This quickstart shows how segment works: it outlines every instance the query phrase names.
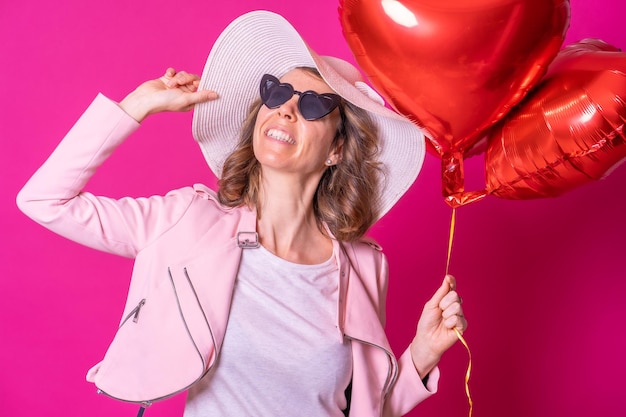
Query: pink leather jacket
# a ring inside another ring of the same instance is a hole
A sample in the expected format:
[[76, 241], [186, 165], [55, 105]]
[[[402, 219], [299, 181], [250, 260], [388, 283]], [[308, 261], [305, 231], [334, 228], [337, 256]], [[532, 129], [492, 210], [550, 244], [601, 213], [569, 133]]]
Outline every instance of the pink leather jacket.
[[[114, 199], [96, 196], [81, 190], [106, 158], [140, 125], [114, 103], [99, 95], [47, 160], [18, 194], [17, 202], [22, 211], [34, 220], [58, 234], [89, 247], [135, 259], [133, 275], [157, 274], [173, 265], [184, 265], [190, 273], [202, 274], [213, 281], [214, 290], [210, 296], [210, 305], [206, 310], [215, 341], [213, 360], [217, 357], [226, 328], [233, 287], [242, 249], [237, 244], [238, 239], [254, 238], [257, 213], [246, 208], [225, 208], [217, 202], [214, 192], [201, 184], [173, 191], [164, 196]], [[398, 360], [393, 354], [384, 331], [387, 278], [387, 264], [384, 256], [376, 246], [364, 242], [340, 243], [334, 240], [335, 254], [339, 272], [340, 292], [337, 309], [337, 334], [352, 340], [353, 376], [350, 416], [396, 416], [404, 414], [436, 391], [439, 374], [438, 369], [431, 371], [426, 388], [415, 370], [408, 349]], [[129, 300], [136, 289], [131, 284]], [[129, 302], [125, 310], [132, 309], [135, 305]], [[242, 226], [245, 233], [238, 236]]]

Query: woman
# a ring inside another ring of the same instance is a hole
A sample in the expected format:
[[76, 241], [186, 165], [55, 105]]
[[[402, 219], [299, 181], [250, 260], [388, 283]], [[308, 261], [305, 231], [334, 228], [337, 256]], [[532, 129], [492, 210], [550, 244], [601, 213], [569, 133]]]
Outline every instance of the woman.
[[[414, 181], [424, 155], [423, 137], [416, 126], [384, 107], [382, 99], [361, 80], [358, 71], [346, 61], [314, 54], [285, 19], [268, 12], [251, 12], [235, 20], [215, 42], [201, 78], [169, 68], [163, 77], [144, 83], [117, 104], [99, 95], [49, 158], [18, 195], [19, 207], [35, 220], [63, 236], [98, 249], [136, 259], [125, 315], [130, 312], [138, 289], [135, 282], [168, 273], [206, 281], [212, 290], [203, 295], [214, 341], [208, 375], [190, 388], [185, 413], [187, 417], [216, 415], [249, 416], [307, 415], [324, 416], [400, 416], [437, 390], [439, 357], [457, 340], [455, 330], [464, 331], [466, 324], [453, 277], [448, 276], [425, 306], [412, 343], [398, 360], [392, 353], [383, 329], [388, 266], [378, 246], [361, 239], [368, 228], [396, 202]], [[175, 190], [162, 197], [109, 199], [81, 191], [101, 163], [152, 113], [189, 110], [195, 106], [193, 131], [212, 170], [220, 179], [218, 194], [201, 185]], [[87, 378], [94, 381], [100, 368], [93, 368]]]

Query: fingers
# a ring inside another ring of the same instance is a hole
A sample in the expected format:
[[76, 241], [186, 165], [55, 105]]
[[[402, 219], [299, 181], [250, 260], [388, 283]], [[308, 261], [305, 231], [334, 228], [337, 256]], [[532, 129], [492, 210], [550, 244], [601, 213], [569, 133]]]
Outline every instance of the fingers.
[[193, 92], [196, 91], [199, 85], [200, 77], [194, 74], [187, 73], [186, 71], [182, 71], [178, 72], [173, 68], [169, 67], [166, 71], [164, 76], [164, 80], [165, 84], [168, 88], [181, 88], [187, 91]]
[[442, 317], [444, 325], [448, 328], [452, 328], [456, 327], [460, 330], [464, 330], [466, 326], [466, 323], [463, 310], [459, 301], [454, 301], [446, 308], [442, 310]]
[[165, 72], [161, 79], [167, 90], [184, 93], [176, 96], [176, 100], [172, 100], [167, 109], [173, 111], [187, 111], [192, 109], [196, 104], [216, 99], [218, 96], [215, 91], [207, 90], [198, 90], [200, 83], [200, 77], [194, 74], [191, 74], [185, 71], [178, 71], [170, 67]]
[[462, 309], [460, 300], [456, 292], [451, 292], [446, 295], [442, 301], [439, 306], [442, 311], [442, 316], [444, 319], [452, 315], [462, 314], [463, 310]]
[[449, 289], [441, 299], [438, 305], [442, 312], [442, 317], [444, 326], [450, 329], [457, 328], [462, 333], [467, 327], [467, 322], [464, 316], [462, 305], [462, 300], [457, 291], [456, 290], [456, 281], [453, 276], [447, 275], [444, 279], [443, 287], [447, 283]]
[[440, 301], [438, 305], [442, 310], [446, 310], [446, 309], [454, 304], [457, 304], [459, 308], [462, 303], [461, 297], [459, 295], [457, 291], [449, 291]]
[[169, 78], [173, 77], [176, 73], [176, 70], [174, 68], [170, 67], [166, 69], [165, 76]]
[[457, 315], [453, 315], [443, 321], [444, 326], [449, 329], [457, 329], [462, 335], [467, 328], [467, 321], [465, 317]]

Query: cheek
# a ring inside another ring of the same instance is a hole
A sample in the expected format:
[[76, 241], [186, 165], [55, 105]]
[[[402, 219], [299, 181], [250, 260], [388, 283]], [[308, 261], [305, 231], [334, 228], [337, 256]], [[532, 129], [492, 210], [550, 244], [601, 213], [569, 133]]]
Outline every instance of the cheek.
[[255, 129], [256, 131], [262, 121], [266, 119], [267, 115], [267, 113], [271, 110], [266, 107], [267, 106], [262, 105], [257, 113], [255, 121]]
[[268, 109], [264, 106], [262, 106], [259, 111], [255, 120], [253, 131], [253, 145], [255, 144], [258, 139], [260, 132], [261, 128], [262, 120], [264, 120], [265, 115], [269, 109]]
[[[342, 124], [341, 118], [339, 114], [332, 113], [331, 117], [325, 120], [326, 137], [330, 144], [338, 134], [341, 128], [341, 122]], [[337, 110], [333, 111], [337, 113]]]
[[337, 132], [336, 127], [334, 123], [326, 123], [325, 126], [321, 127], [315, 131], [314, 135], [317, 139], [322, 148], [326, 151], [329, 150], [332, 145], [334, 139]]
[[261, 105], [257, 113], [257, 122], [259, 118], [263, 118], [265, 114], [267, 114], [271, 109], [264, 105]]

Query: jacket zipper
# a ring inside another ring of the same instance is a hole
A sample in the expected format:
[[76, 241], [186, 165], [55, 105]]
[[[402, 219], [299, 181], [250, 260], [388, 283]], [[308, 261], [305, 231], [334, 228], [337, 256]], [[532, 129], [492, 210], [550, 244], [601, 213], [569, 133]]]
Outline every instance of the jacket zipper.
[[397, 361], [392, 353], [387, 349], [377, 344], [360, 339], [344, 334], [345, 338], [367, 345], [381, 349], [387, 356], [390, 363], [388, 367], [387, 375], [384, 386], [382, 391], [380, 415], [382, 417], [384, 407], [384, 403], [392, 387], [395, 383], [397, 379], [398, 375], [397, 367], [398, 369]]
[[[215, 350], [215, 360], [212, 362], [215, 363], [219, 354], [219, 348], [217, 345], [214, 334], [209, 323], [205, 313], [203, 309], [194, 286], [193, 285], [190, 276], [186, 267], [183, 268], [185, 276], [187, 280], [197, 302], [200, 309], [203, 313], [204, 318], [211, 337], [211, 340]], [[203, 375], [204, 376], [212, 368], [213, 364], [211, 364], [207, 369]]]
[[135, 308], [128, 313], [119, 326], [120, 329], [132, 316], [134, 324], [138, 322], [139, 314], [141, 309], [146, 302], [146, 298], [142, 298], [139, 302]]

